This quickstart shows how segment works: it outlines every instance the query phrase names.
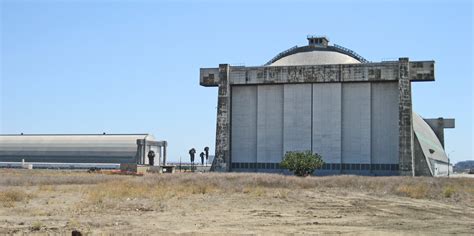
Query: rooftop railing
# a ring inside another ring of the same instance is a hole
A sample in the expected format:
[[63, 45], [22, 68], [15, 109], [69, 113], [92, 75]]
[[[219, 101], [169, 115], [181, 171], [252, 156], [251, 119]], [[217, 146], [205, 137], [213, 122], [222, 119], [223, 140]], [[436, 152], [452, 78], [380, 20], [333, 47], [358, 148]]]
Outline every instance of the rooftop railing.
[[361, 62], [364, 63], [368, 63], [370, 62], [352, 50], [349, 49], [339, 45], [335, 44], [333, 46], [338, 49], [340, 49], [340, 50], [345, 52], [353, 56]]
[[279, 58], [288, 53], [298, 48], [297, 44], [296, 46], [294, 46], [282, 52], [281, 52], [278, 54], [265, 64], [265, 66], [269, 65], [271, 64]]

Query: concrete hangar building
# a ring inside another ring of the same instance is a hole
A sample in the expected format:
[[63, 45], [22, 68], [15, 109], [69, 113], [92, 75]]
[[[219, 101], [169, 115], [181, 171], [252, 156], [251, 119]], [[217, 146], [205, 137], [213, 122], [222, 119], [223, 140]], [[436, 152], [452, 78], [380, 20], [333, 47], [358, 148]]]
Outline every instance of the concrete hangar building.
[[286, 152], [310, 150], [321, 155], [326, 163], [317, 173], [324, 175], [337, 174], [432, 176], [448, 174], [449, 161], [444, 149], [444, 128], [454, 128], [454, 119], [424, 119], [412, 111], [412, 99], [411, 82], [434, 81], [434, 61], [409, 61], [408, 57], [394, 61], [370, 62], [353, 51], [338, 45], [330, 45], [327, 37], [308, 36], [308, 45], [300, 47], [296, 46], [280, 53], [263, 66], [249, 67], [220, 64], [218, 68], [200, 68], [200, 85], [208, 87], [218, 87], [218, 98], [215, 159], [212, 168], [219, 171], [234, 171], [281, 172], [279, 164]]

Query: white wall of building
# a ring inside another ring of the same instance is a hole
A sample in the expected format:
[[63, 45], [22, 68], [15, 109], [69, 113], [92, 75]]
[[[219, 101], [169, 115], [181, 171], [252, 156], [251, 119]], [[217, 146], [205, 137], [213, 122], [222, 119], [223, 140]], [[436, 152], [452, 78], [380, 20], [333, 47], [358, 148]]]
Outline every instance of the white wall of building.
[[311, 104], [312, 90], [310, 85], [304, 84], [289, 84], [283, 85], [284, 89], [284, 103], [283, 112], [284, 116], [283, 118], [284, 128], [283, 137], [284, 153], [291, 151], [304, 151], [308, 150], [311, 151], [311, 123], [312, 117]]
[[234, 86], [232, 89], [232, 115], [231, 140], [233, 140], [232, 144], [231, 155], [233, 162], [257, 162], [257, 86]]
[[286, 151], [300, 151], [309, 150], [321, 154], [326, 163], [375, 164], [398, 164], [398, 87], [396, 83], [327, 83], [239, 86], [233, 86], [232, 90], [231, 153], [232, 163], [279, 163]]
[[370, 103], [371, 99], [371, 92], [370, 83], [344, 83], [342, 86], [342, 111], [343, 115], [342, 120], [342, 157], [343, 163], [370, 163], [371, 147], [371, 140], [370, 136], [371, 132], [371, 107]]
[[371, 132], [372, 142], [371, 149], [372, 163], [381, 164], [398, 164], [399, 131], [398, 129], [399, 121], [398, 117], [399, 113], [398, 108], [398, 99], [399, 94], [398, 89], [398, 85], [395, 81], [394, 83], [371, 83], [372, 91], [371, 108], [372, 123]]
[[342, 149], [341, 144], [341, 114], [341, 99], [342, 87], [340, 83], [321, 83], [312, 85], [313, 89], [313, 152], [320, 154], [326, 163], [341, 163], [341, 153]]
[[283, 85], [263, 85], [257, 87], [257, 98], [258, 96], [257, 105], [257, 161], [267, 163], [277, 163], [281, 162], [283, 154]]

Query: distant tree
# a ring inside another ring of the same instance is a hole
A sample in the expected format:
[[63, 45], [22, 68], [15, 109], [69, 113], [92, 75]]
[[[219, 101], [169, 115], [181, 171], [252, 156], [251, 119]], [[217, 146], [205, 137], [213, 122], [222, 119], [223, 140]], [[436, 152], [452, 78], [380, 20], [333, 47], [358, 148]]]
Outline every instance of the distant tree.
[[194, 162], [195, 157], [194, 156], [196, 152], [197, 151], [193, 148], [192, 147], [189, 151], [190, 159], [191, 163], [195, 163]]
[[324, 163], [321, 156], [319, 154], [313, 153], [310, 151], [297, 151], [293, 152], [287, 152], [284, 157], [283, 161], [280, 164], [281, 167], [289, 170], [293, 172], [297, 176], [306, 176], [311, 174], [317, 169], [321, 167]]
[[207, 147], [204, 148], [206, 161], [208, 160], [209, 154], [209, 147], [205, 146]]

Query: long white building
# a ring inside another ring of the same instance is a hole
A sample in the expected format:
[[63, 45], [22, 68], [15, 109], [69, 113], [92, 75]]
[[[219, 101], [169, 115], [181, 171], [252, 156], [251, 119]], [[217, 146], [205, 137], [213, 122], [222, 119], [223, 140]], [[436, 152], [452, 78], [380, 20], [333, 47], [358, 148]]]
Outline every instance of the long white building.
[[151, 150], [156, 153], [155, 162], [158, 165], [162, 161], [166, 162], [166, 153], [167, 141], [156, 141], [152, 135], [148, 134], [107, 134], [18, 134], [0, 135], [0, 162], [20, 162], [24, 160], [28, 162], [59, 163], [129, 163], [148, 164], [147, 154]]

